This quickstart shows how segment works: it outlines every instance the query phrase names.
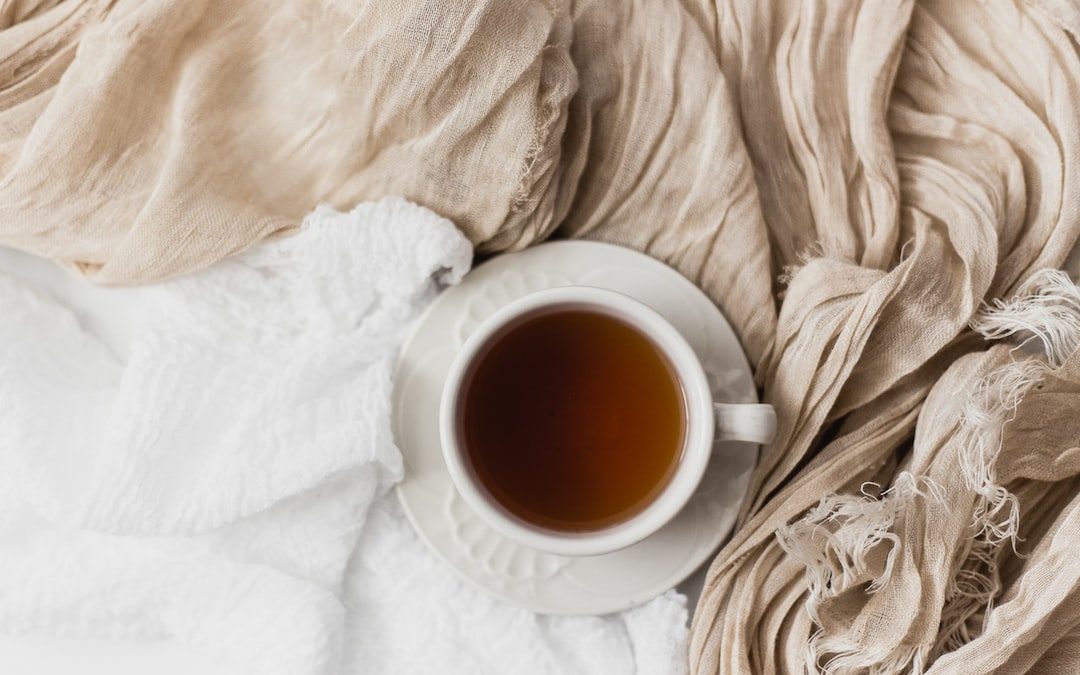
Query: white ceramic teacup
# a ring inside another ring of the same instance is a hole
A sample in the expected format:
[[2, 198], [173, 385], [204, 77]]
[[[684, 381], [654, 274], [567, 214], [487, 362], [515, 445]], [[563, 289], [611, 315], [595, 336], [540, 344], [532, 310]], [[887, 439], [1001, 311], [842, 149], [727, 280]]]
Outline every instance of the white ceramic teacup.
[[[772, 407], [766, 404], [734, 404], [714, 402], [706, 374], [691, 346], [667, 320], [644, 304], [614, 291], [582, 286], [568, 286], [532, 293], [507, 304], [483, 322], [467, 339], [453, 361], [442, 393], [439, 424], [443, 455], [452, 480], [466, 503], [488, 524], [503, 535], [532, 548], [560, 555], [598, 555], [631, 546], [657, 531], [683, 508], [702, 479], [716, 439], [769, 443], [775, 434], [776, 420]], [[607, 314], [625, 322], [650, 339], [666, 356], [683, 391], [686, 419], [684, 444], [679, 462], [665, 488], [642, 511], [623, 521], [600, 530], [581, 532], [553, 530], [524, 521], [495, 500], [477, 478], [463, 444], [462, 424], [463, 392], [472, 364], [508, 326], [541, 313], [565, 309], [582, 309]]]

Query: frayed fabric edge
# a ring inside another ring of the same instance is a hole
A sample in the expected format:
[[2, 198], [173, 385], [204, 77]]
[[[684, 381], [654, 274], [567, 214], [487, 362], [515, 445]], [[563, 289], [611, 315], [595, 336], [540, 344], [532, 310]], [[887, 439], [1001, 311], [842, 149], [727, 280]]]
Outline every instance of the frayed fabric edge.
[[[869, 490], [877, 484], [865, 483], [859, 495], [829, 495], [797, 521], [777, 531], [780, 546], [807, 569], [808, 596], [805, 607], [815, 625], [823, 625], [818, 610], [823, 602], [864, 583], [869, 593], [877, 592], [891, 580], [895, 563], [903, 544], [895, 529], [896, 524], [915, 499], [923, 498], [939, 502], [945, 501], [941, 487], [928, 478], [916, 476], [906, 471], [898, 474], [892, 486], [875, 499]], [[925, 658], [914, 649], [867, 651], [864, 646], [837, 642], [818, 630], [810, 638], [807, 651], [807, 671], [829, 674], [852, 672], [892, 673], [908, 667]], [[880, 573], [871, 575], [871, 554], [884, 542], [890, 546]]]
[[974, 638], [981, 629], [972, 630], [971, 620], [981, 611], [985, 620], [1001, 587], [997, 565], [998, 553], [1007, 542], [1016, 548], [1020, 515], [1016, 496], [995, 481], [993, 466], [1001, 450], [1003, 427], [1011, 420], [1024, 395], [1050, 370], [1061, 366], [1080, 346], [1080, 290], [1064, 271], [1043, 269], [1026, 281], [1012, 298], [984, 303], [969, 325], [990, 341], [1019, 336], [1019, 346], [1038, 340], [1045, 356], [1019, 359], [998, 368], [980, 380], [963, 407], [956, 434], [944, 451], [957, 451], [966, 487], [976, 495], [970, 539], [954, 552], [961, 561], [947, 587], [938, 638], [933, 646], [918, 645], [869, 653], [855, 645], [834, 644], [821, 632], [820, 603], [851, 588], [858, 581], [865, 582], [870, 554], [883, 542], [891, 544], [883, 568], [866, 587], [871, 594], [890, 582], [897, 554], [904, 543], [896, 532], [898, 522], [918, 498], [943, 499], [942, 488], [927, 477], [900, 472], [892, 487], [875, 499], [864, 489], [861, 495], [828, 495], [799, 520], [777, 531], [780, 547], [806, 567], [808, 596], [805, 607], [818, 630], [811, 636], [807, 653], [807, 670], [831, 675], [855, 671], [878, 673], [920, 672], [940, 654], [957, 648]]

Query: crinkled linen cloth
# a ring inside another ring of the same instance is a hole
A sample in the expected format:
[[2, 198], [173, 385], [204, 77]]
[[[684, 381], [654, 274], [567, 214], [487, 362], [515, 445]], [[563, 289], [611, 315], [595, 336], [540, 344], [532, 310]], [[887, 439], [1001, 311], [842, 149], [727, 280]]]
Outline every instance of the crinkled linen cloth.
[[450, 222], [404, 200], [389, 198], [342, 214], [324, 206], [309, 216], [296, 236], [270, 241], [196, 275], [123, 293], [127, 354], [116, 354], [61, 304], [15, 278], [0, 274], [0, 552], [0, 632], [172, 638], [252, 673], [665, 673], [685, 660], [687, 611], [684, 598], [673, 591], [638, 609], [607, 617], [543, 617], [496, 600], [460, 581], [421, 544], [388, 488], [402, 476], [402, 461], [390, 431], [391, 372], [404, 330], [441, 284], [456, 282], [470, 267], [472, 248]]
[[315, 202], [339, 208], [398, 194], [451, 219], [482, 253], [521, 248], [554, 232], [630, 245], [673, 265], [707, 292], [732, 322], [781, 421], [777, 439], [763, 454], [736, 532], [712, 564], [690, 628], [689, 665], [701, 673], [1003, 673], [1080, 672], [1080, 536], [1078, 481], [1080, 305], [1073, 281], [1059, 272], [1080, 235], [1080, 6], [1069, 0], [498, 0], [396, 3], [284, 0], [22, 0], [0, 6], [0, 242], [55, 259], [102, 283], [141, 283], [205, 268], [271, 233], [295, 229]]

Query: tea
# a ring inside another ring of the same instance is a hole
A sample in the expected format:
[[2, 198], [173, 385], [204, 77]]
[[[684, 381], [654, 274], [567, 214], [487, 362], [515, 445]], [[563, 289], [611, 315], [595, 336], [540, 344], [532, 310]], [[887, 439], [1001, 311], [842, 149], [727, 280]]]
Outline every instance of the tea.
[[465, 453], [478, 479], [496, 501], [524, 521], [547, 528], [566, 531], [597, 530], [623, 521], [642, 511], [664, 489], [681, 457], [686, 421], [682, 389], [666, 357], [648, 337], [618, 318], [587, 309], [565, 308], [525, 317], [494, 336], [466, 376], [460, 424]]

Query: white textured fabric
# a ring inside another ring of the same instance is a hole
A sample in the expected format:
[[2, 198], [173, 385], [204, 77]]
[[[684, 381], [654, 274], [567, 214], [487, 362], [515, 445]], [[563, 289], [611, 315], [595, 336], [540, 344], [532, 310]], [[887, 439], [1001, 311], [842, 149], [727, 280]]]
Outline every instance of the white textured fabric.
[[122, 355], [84, 328], [94, 317], [77, 316], [48, 294], [0, 273], [0, 607], [0, 632], [172, 637], [235, 665], [238, 672], [279, 673], [439, 673], [666, 672], [685, 667], [685, 598], [672, 592], [635, 611], [604, 618], [548, 618], [503, 604], [461, 583], [425, 550], [407, 524], [388, 488], [403, 475], [401, 460], [390, 433], [391, 367], [404, 330], [442, 283], [454, 283], [469, 269], [471, 248], [450, 222], [400, 199], [388, 199], [342, 214], [325, 207], [315, 210], [296, 236], [271, 240], [195, 275], [139, 289], [115, 290], [127, 306]]

